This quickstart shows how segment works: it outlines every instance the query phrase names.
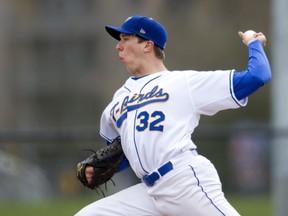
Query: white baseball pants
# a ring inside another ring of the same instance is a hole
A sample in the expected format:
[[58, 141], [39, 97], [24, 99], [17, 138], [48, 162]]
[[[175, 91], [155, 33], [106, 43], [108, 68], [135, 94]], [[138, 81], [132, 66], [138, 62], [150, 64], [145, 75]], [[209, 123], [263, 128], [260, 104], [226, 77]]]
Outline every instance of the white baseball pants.
[[99, 200], [85, 207], [76, 214], [76, 216], [191, 216], [240, 216], [237, 212], [229, 203], [224, 196], [218, 174], [213, 164], [207, 159], [201, 155], [195, 156], [188, 150], [172, 159], [173, 170], [168, 173], [155, 182], [154, 186], [148, 187], [143, 183], [130, 187], [110, 196]]

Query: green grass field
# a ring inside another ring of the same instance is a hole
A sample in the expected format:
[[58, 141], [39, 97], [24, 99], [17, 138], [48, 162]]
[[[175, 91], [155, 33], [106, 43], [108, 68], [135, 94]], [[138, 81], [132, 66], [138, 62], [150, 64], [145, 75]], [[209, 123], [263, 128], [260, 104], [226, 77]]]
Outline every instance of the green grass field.
[[269, 196], [242, 196], [230, 195], [232, 196], [227, 196], [227, 198], [234, 208], [243, 216], [259, 216], [257, 215], [266, 216], [271, 216], [273, 215], [272, 208], [272, 202]]
[[[94, 201], [95, 201], [95, 197], [91, 197], [87, 198], [81, 198], [62, 199], [44, 202], [25, 203], [13, 202], [0, 202], [0, 215], [3, 216], [39, 216], [70, 216], [75, 214], [79, 210], [86, 205]], [[257, 215], [266, 216], [272, 216], [272, 208], [271, 203], [269, 197], [251, 196], [241, 196], [231, 195], [226, 197], [231, 203], [238, 211], [241, 215], [246, 216], [253, 216]]]

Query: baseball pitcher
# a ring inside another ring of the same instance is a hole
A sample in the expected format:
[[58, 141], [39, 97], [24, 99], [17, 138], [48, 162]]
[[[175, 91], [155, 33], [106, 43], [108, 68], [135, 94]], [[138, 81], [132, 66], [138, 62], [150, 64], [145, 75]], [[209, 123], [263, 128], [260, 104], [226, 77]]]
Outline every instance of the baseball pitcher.
[[[271, 79], [271, 70], [263, 48], [266, 44], [266, 38], [263, 33], [250, 31], [246, 33], [238, 32], [239, 36], [248, 49], [249, 56], [247, 68], [242, 71], [237, 71], [233, 69], [201, 72], [193, 70], [179, 71], [169, 71], [163, 63], [165, 57], [164, 52], [167, 39], [167, 33], [163, 25], [154, 19], [143, 16], [131, 16], [120, 27], [110, 26], [104, 27], [109, 34], [118, 41], [116, 48], [119, 58], [131, 76], [116, 92], [111, 102], [103, 112], [100, 125], [100, 135], [114, 146], [117, 138], [117, 156], [121, 160], [115, 160], [118, 172], [130, 166], [142, 182], [140, 183], [97, 201], [83, 208], [75, 215], [80, 216], [104, 215], [109, 216], [145, 216], [149, 215], [158, 216], [218, 216], [222, 215], [233, 216], [239, 215], [226, 199], [223, 193], [220, 180], [214, 165], [204, 156], [197, 152], [197, 146], [191, 139], [191, 135], [198, 124], [201, 115], [211, 116], [222, 110], [244, 107], [248, 101], [248, 97]], [[89, 187], [96, 188], [92, 185], [100, 178], [95, 164], [92, 160], [79, 164], [77, 172], [79, 179]]]

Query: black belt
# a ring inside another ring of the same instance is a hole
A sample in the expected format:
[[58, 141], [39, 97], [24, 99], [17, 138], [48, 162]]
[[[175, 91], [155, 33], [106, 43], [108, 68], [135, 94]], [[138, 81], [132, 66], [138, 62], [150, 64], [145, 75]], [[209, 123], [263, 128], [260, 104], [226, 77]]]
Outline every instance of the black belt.
[[[152, 187], [156, 181], [166, 174], [172, 170], [173, 170], [173, 165], [170, 161], [166, 163], [156, 170], [159, 172], [156, 172], [156, 171], [148, 175], [145, 175], [142, 179], [145, 184], [149, 187]], [[191, 150], [191, 151], [194, 156], [198, 155], [197, 151], [194, 149], [195, 150]]]

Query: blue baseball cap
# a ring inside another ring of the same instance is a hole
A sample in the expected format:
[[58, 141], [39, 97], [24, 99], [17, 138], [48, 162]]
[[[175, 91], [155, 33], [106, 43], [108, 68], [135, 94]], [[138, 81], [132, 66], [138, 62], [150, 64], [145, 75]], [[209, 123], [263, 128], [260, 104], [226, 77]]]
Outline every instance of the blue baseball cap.
[[164, 50], [167, 40], [167, 33], [163, 25], [161, 24], [157, 21], [152, 18], [147, 17], [143, 16], [133, 16], [128, 18], [127, 18], [123, 24], [119, 27], [111, 26], [105, 26], [106, 31], [114, 38], [118, 40], [120, 40], [120, 34], [134, 34], [139, 36], [145, 39], [153, 41], [155, 45], [159, 47], [160, 49]]

